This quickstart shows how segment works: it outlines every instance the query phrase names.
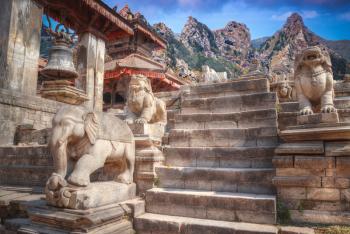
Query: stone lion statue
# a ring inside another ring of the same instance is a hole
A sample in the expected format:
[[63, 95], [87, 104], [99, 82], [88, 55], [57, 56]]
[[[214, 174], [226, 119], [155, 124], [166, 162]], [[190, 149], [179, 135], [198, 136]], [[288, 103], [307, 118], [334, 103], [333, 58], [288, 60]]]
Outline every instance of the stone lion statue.
[[295, 85], [299, 103], [300, 115], [310, 115], [314, 113], [314, 111], [320, 111], [325, 113], [336, 112], [333, 101], [334, 97], [333, 82], [333, 76], [331, 66], [330, 56], [326, 50], [317, 46], [305, 48], [300, 54], [298, 54], [295, 59], [295, 74], [294, 72]]
[[278, 95], [281, 99], [282, 98], [292, 99], [292, 92], [293, 88], [292, 88], [287, 80], [285, 80], [281, 82], [280, 83], [278, 86]]
[[146, 76], [142, 75], [133, 75], [130, 80], [128, 93], [127, 100], [127, 116], [126, 121], [129, 123], [158, 123], [162, 123], [166, 124], [167, 118], [166, 106], [165, 102], [155, 97], [153, 94], [150, 80]]

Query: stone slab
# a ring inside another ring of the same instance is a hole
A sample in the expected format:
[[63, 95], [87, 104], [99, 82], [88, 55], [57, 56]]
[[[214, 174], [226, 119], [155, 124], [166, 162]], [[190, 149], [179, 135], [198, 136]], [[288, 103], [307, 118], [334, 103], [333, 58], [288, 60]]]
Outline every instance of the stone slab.
[[278, 146], [274, 152], [278, 155], [282, 155], [287, 154], [292, 155], [301, 154], [301, 155], [305, 154], [309, 155], [310, 154], [314, 154], [319, 155], [324, 153], [324, 145], [322, 141], [304, 141], [306, 142], [292, 143], [283, 143]]
[[237, 221], [258, 223], [265, 224], [274, 224], [276, 221], [276, 216], [275, 197], [271, 195], [263, 195], [240, 193], [217, 192], [211, 191], [190, 190], [154, 188], [146, 192], [146, 212], [170, 215], [182, 216], [196, 218], [209, 219], [227, 221]]
[[340, 199], [340, 191], [339, 189], [331, 188], [308, 188], [307, 191], [307, 199], [312, 200], [331, 201], [339, 201]]
[[[94, 233], [101, 228], [106, 228], [111, 224], [117, 225], [130, 217], [131, 213], [131, 209], [127, 206], [122, 204], [112, 204], [87, 210], [82, 210], [62, 209], [40, 204], [38, 205], [34, 205], [28, 208], [28, 214], [32, 225], [22, 228], [25, 230], [36, 229], [38, 224], [39, 227], [57, 230], [64, 232]], [[114, 233], [109, 231], [105, 233]], [[31, 232], [23, 232], [27, 234]], [[115, 232], [118, 229], [114, 229]]]
[[276, 115], [276, 109], [265, 109], [267, 110], [247, 111], [243, 112], [221, 113], [213, 113], [191, 114], [179, 114], [175, 116], [175, 128], [182, 129], [194, 129], [217, 128], [231, 128], [236, 127], [236, 128], [259, 127], [268, 127], [277, 126]]
[[350, 214], [349, 212], [329, 211], [321, 211], [307, 210], [303, 210], [303, 213], [298, 210], [290, 210], [291, 217], [292, 221], [296, 222], [297, 223], [306, 223], [304, 222], [319, 224], [319, 223], [337, 225], [348, 225], [350, 221]]
[[256, 93], [254, 94], [250, 94], [231, 96], [222, 97], [202, 98], [186, 99], [182, 101], [181, 106], [181, 114], [210, 113], [221, 113], [234, 112], [254, 110], [260, 110], [272, 108], [275, 108], [276, 98], [276, 93]]
[[325, 123], [338, 123], [339, 121], [339, 117], [337, 112], [332, 112], [334, 113], [318, 113], [310, 115], [298, 115], [297, 118], [297, 124], [300, 125], [316, 124]]
[[283, 140], [288, 141], [306, 141], [329, 140], [350, 140], [350, 124], [346, 123], [340, 123], [336, 124], [321, 124], [313, 126], [310, 126], [306, 128], [291, 128], [280, 132], [280, 136]]
[[126, 204], [131, 210], [132, 217], [137, 217], [145, 213], [145, 200], [139, 197], [137, 198], [123, 202], [122, 204]]
[[334, 158], [330, 157], [320, 156], [295, 156], [294, 163], [294, 167], [296, 168], [315, 169], [319, 169], [334, 168], [335, 166], [335, 162]]
[[251, 234], [277, 234], [279, 230], [275, 226], [249, 223], [239, 222], [230, 222], [206, 219], [201, 219], [185, 217], [164, 215], [147, 213], [135, 219], [135, 228], [137, 232], [142, 233], [147, 233], [158, 234], [165, 233], [174, 234], [197, 233], [236, 234], [240, 233]]
[[277, 132], [277, 128], [273, 127], [265, 127], [263, 128], [257, 128], [235, 129], [236, 128], [228, 129], [199, 129], [195, 130], [191, 129], [174, 129], [170, 131], [169, 138], [170, 145], [177, 147], [235, 147], [244, 147], [267, 146], [274, 146], [278, 144]]
[[268, 80], [259, 78], [261, 79], [241, 80], [231, 80], [230, 82], [211, 84], [202, 84], [194, 86], [189, 86], [187, 90], [183, 94], [183, 98], [192, 97], [198, 97], [227, 96], [236, 94], [243, 94], [261, 92], [265, 92], [269, 91], [269, 87]]
[[216, 168], [194, 167], [170, 167], [162, 166], [160, 167], [156, 167], [156, 172], [159, 178], [159, 186], [165, 188], [192, 189], [205, 190], [209, 191], [232, 192], [262, 194], [272, 194], [276, 193], [272, 184], [272, 179], [275, 173], [273, 168]]
[[135, 231], [133, 230], [133, 226], [131, 221], [125, 219], [117, 222], [107, 223], [101, 226], [89, 229], [76, 231], [77, 232], [68, 232], [65, 230], [57, 228], [54, 228], [50, 226], [44, 226], [40, 224], [32, 223], [25, 225], [21, 226], [17, 231], [16, 233], [25, 234], [41, 233], [54, 234], [80, 233], [94, 234], [98, 233], [109, 234], [135, 234]]
[[280, 229], [280, 234], [313, 234], [315, 233], [314, 229], [305, 227], [286, 226], [281, 226]]
[[313, 176], [289, 176], [291, 177], [285, 176], [277, 176], [273, 178], [273, 184], [278, 187], [317, 187], [321, 186], [321, 177]]
[[272, 168], [272, 162], [271, 160], [274, 154], [274, 147], [169, 147], [164, 147], [164, 153], [166, 157], [165, 165], [169, 166], [198, 167], [206, 167], [229, 168]]
[[147, 135], [151, 137], [152, 138], [156, 138], [160, 140], [164, 135], [165, 131], [165, 125], [161, 123], [145, 124], [131, 123], [133, 124], [128, 124], [128, 125], [133, 133], [136, 135]]
[[294, 167], [294, 157], [292, 156], [275, 156], [272, 161], [274, 166], [277, 168], [290, 168]]
[[350, 156], [350, 141], [341, 141], [339, 142], [326, 142], [325, 147], [326, 153], [325, 151], [326, 156], [332, 156], [330, 157], [336, 156], [334, 157], [343, 156]]

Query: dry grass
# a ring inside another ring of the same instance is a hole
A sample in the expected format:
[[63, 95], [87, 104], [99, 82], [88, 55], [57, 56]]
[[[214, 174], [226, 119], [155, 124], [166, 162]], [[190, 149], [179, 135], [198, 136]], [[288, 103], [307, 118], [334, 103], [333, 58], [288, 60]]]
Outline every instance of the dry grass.
[[315, 234], [350, 234], [350, 227], [348, 226], [330, 226], [328, 227], [321, 227], [315, 228]]

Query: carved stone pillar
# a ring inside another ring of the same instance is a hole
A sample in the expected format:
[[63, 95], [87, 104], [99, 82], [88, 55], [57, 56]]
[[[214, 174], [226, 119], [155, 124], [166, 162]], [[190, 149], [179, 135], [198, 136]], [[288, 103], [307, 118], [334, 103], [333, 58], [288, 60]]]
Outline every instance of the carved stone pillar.
[[149, 124], [134, 124], [129, 125], [134, 134], [136, 147], [136, 154], [135, 152], [136, 159], [135, 168], [134, 179], [137, 185], [137, 194], [141, 196], [146, 192], [146, 190], [150, 189], [157, 185], [157, 177], [155, 171], [156, 166], [163, 165], [164, 159], [163, 153], [161, 150], [162, 137], [164, 134], [164, 125], [159, 123]]
[[38, 64], [40, 45], [40, 37], [42, 21], [42, 7], [38, 5], [33, 1], [29, 0], [2, 0], [0, 10], [0, 88], [15, 91], [22, 94], [32, 95], [36, 95], [38, 71]]
[[82, 34], [81, 33], [80, 38], [78, 52], [78, 57], [77, 70], [80, 75], [76, 82], [76, 87], [81, 89], [85, 91], [89, 100], [85, 102], [85, 106], [90, 109], [93, 109], [97, 111], [102, 111], [103, 105], [103, 92], [104, 70], [105, 45], [105, 41], [99, 38], [88, 32], [86, 32]]

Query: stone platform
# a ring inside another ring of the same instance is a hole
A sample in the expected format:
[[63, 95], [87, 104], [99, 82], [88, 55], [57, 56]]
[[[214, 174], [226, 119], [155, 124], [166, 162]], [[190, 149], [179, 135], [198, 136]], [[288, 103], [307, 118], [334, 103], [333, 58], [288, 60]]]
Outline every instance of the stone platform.
[[346, 150], [350, 142], [350, 125], [346, 123], [322, 123], [316, 124], [315, 123], [291, 127], [281, 132], [281, 137], [285, 142], [278, 147], [275, 151], [276, 155], [273, 160], [276, 170], [276, 175], [273, 179], [273, 183], [277, 188], [279, 201], [290, 211], [292, 221], [303, 223], [343, 224], [345, 225], [349, 223], [350, 218], [349, 200], [350, 202], [350, 163], [350, 151]]

